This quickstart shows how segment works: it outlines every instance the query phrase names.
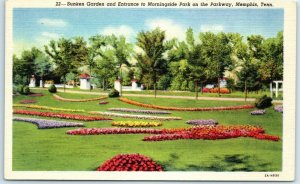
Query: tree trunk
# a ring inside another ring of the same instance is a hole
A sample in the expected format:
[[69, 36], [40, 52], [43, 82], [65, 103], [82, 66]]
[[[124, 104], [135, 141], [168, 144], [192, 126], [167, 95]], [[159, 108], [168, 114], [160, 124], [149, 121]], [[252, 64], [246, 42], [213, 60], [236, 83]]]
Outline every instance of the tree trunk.
[[195, 98], [197, 101], [198, 97], [198, 84], [196, 80], [195, 82], [195, 88], [196, 96]]
[[201, 82], [201, 93], [203, 96], [203, 82]]
[[[92, 76], [91, 72], [92, 68], [92, 67], [91, 63], [89, 67], [90, 72], [89, 70], [90, 76], [91, 77], [93, 77]], [[91, 78], [90, 78], [90, 89], [89, 89], [91, 92]]]
[[42, 86], [43, 89], [44, 87], [44, 85], [43, 76], [41, 76]]
[[105, 91], [105, 79], [103, 79], [103, 91]]
[[64, 88], [64, 92], [65, 92], [66, 86], [65, 87], [66, 80], [66, 76], [64, 74], [64, 86], [63, 84]]
[[245, 94], [245, 102], [247, 99], [247, 81], [245, 81], [245, 86], [244, 90]]
[[218, 78], [218, 96], [220, 97], [221, 96], [220, 93], [220, 78]]
[[122, 69], [121, 68], [122, 64], [120, 64], [120, 96], [122, 96]]
[[154, 97], [156, 98], [157, 93], [156, 88], [156, 80], [154, 83]]

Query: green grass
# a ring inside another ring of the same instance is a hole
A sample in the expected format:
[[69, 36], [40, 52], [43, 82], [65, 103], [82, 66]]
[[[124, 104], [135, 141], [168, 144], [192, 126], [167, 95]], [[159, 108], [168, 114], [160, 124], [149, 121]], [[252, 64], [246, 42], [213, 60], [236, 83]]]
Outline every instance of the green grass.
[[[177, 96], [189, 96], [193, 97], [195, 96], [195, 92], [185, 91], [179, 91], [161, 90], [157, 90], [157, 95]], [[233, 91], [232, 93], [228, 94], [221, 94], [221, 97], [224, 98], [244, 98], [245, 96], [244, 92], [238, 91]], [[261, 91], [257, 92], [249, 92], [247, 95], [248, 98], [258, 98], [264, 95], [270, 96], [270, 91]], [[123, 91], [123, 94], [139, 94], [154, 95], [154, 91], [152, 90], [144, 90], [142, 91]], [[220, 96], [216, 93], [203, 93], [199, 92], [199, 97], [218, 97]], [[74, 88], [71, 88], [66, 90], [75, 91], [79, 91], [90, 92], [89, 90], [82, 90], [78, 87]], [[103, 91], [103, 89], [96, 88], [96, 89], [91, 90], [91, 92], [101, 92], [107, 93], [110, 91]], [[277, 100], [282, 100], [283, 94], [282, 92], [279, 92], [279, 95], [276, 99], [274, 94], [273, 97], [273, 98]]]
[[[280, 171], [282, 162], [282, 141], [276, 142], [261, 140], [250, 138], [240, 138], [221, 140], [184, 140], [153, 142], [145, 142], [141, 140], [146, 135], [104, 135], [82, 136], [73, 136], [65, 134], [66, 130], [71, 130], [76, 128], [65, 128], [40, 130], [33, 124], [16, 121], [13, 124], [13, 170], [18, 171], [93, 171], [106, 160], [120, 153], [139, 153], [150, 157], [161, 164], [169, 171], [181, 170], [188, 171], [238, 171]], [[163, 126], [158, 128], [185, 127], [189, 127], [185, 122], [190, 119], [206, 119], [211, 118], [219, 121], [220, 124], [227, 125], [241, 125], [245, 124], [262, 126], [268, 134], [282, 136], [282, 114], [276, 112], [270, 107], [264, 116], [251, 116], [249, 113], [252, 109], [233, 111], [203, 112], [186, 112], [172, 111], [172, 114], [166, 116], [178, 116], [183, 118], [183, 120], [171, 121], [164, 121]], [[46, 96], [40, 97], [17, 96], [13, 98], [14, 103], [19, 103], [20, 100], [27, 99], [34, 99], [38, 100], [38, 105], [43, 105], [55, 107], [101, 111], [106, 111], [107, 108], [117, 107], [140, 108], [135, 106], [124, 103], [114, 98], [108, 98], [109, 104], [103, 105], [98, 105], [98, 101], [84, 102], [63, 102], [55, 100], [47, 91], [42, 91]], [[161, 99], [134, 97], [130, 97], [130, 99], [146, 103], [168, 106], [185, 107], [204, 107], [237, 105], [246, 104], [243, 102], [238, 102], [176, 99]], [[83, 122], [88, 127], [111, 127], [111, 121], [99, 121], [97, 122]], [[94, 95], [59, 93], [57, 94], [66, 98], [87, 98], [96, 97]], [[131, 119], [114, 118], [114, 121]]]

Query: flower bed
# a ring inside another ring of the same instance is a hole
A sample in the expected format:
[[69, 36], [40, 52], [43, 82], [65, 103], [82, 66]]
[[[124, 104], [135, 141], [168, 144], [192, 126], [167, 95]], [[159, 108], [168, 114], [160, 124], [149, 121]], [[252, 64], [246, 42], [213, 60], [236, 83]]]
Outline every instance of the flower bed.
[[260, 109], [262, 110], [255, 110], [249, 113], [252, 115], [262, 115], [266, 113], [266, 110]]
[[59, 121], [53, 120], [39, 119], [33, 118], [15, 117], [14, 116], [13, 120], [18, 121], [22, 121], [32, 123], [38, 126], [39, 129], [46, 129], [55, 128], [72, 127], [82, 127], [85, 125], [81, 123], [71, 122]]
[[117, 113], [105, 112], [93, 111], [88, 112], [91, 114], [98, 114], [106, 116], [120, 117], [125, 118], [129, 118], [142, 119], [159, 120], [163, 121], [166, 120], [181, 120], [181, 118], [179, 117], [168, 117], [158, 116], [142, 115], [125, 114]]
[[37, 103], [37, 100], [22, 100], [21, 99], [20, 104], [26, 104]]
[[138, 113], [153, 114], [171, 114], [171, 113], [166, 111], [152, 110], [143, 110], [139, 109], [123, 108], [109, 108], [108, 110], [112, 111], [127, 112]]
[[61, 97], [56, 94], [53, 94], [53, 97], [57, 100], [68, 102], [82, 102], [95, 101], [100, 100], [108, 98], [106, 97], [90, 98], [88, 99], [69, 99]]
[[76, 112], [85, 112], [85, 110], [75, 109], [70, 109], [58, 108], [46, 106], [34, 105], [29, 105], [17, 104], [13, 104], [13, 107], [23, 107], [35, 109], [49, 110], [56, 111], [61, 111]]
[[27, 96], [37, 97], [44, 96], [44, 94], [40, 93], [32, 93]]
[[250, 137], [258, 139], [269, 140], [274, 141], [278, 141], [281, 139], [277, 136], [275, 136], [264, 134], [264, 130], [260, 127], [240, 125], [236, 126], [225, 126], [219, 125], [217, 126], [198, 126], [190, 128], [182, 129], [164, 129], [162, 134], [156, 135], [148, 136], [143, 139], [145, 141], [162, 141], [167, 140], [190, 139], [203, 139], [212, 140], [225, 139], [241, 137]]
[[106, 118], [97, 116], [90, 116], [75, 114], [56, 113], [52, 112], [41, 112], [37, 111], [23, 110], [13, 110], [13, 113], [16, 114], [32, 115], [37, 116], [49, 117], [65, 119], [81, 120], [84, 121], [94, 121], [107, 120], [111, 120], [110, 118]]
[[145, 104], [131, 100], [122, 97], [118, 99], [121, 101], [132, 105], [133, 105], [150, 108], [159, 109], [168, 110], [185, 111], [217, 111], [228, 110], [232, 110], [249, 109], [254, 108], [254, 106], [252, 105], [243, 105], [237, 106], [219, 107], [212, 107], [194, 108], [184, 108], [172, 107], [162, 106], [147, 104]]
[[159, 122], [151, 122], [135, 121], [121, 121], [119, 122], [114, 122], [113, 121], [112, 126], [116, 126], [131, 127], [155, 127], [160, 126], [163, 124]]
[[283, 113], [283, 106], [282, 105], [278, 105], [274, 107], [274, 110], [278, 112]]
[[161, 166], [151, 159], [150, 158], [140, 154], [118, 154], [118, 155], [106, 161], [100, 166], [97, 169], [97, 171], [163, 171], [163, 170], [162, 166]]
[[196, 119], [194, 120], [189, 120], [186, 122], [187, 124], [196, 125], [216, 125], [219, 123], [215, 120], [211, 119], [203, 120], [205, 119]]
[[66, 132], [67, 134], [72, 135], [93, 135], [110, 134], [157, 134], [162, 133], [162, 130], [157, 129], [145, 128], [79, 128], [81, 129], [70, 130]]
[[[220, 93], [223, 94], [229, 94], [230, 92], [231, 91], [227, 88], [220, 88]], [[219, 89], [217, 88], [212, 88], [214, 89], [210, 89], [209, 92], [212, 93], [218, 93], [219, 91]]]
[[258, 139], [275, 141], [279, 141], [281, 139], [277, 136], [269, 135], [265, 134], [264, 130], [261, 127], [246, 125], [224, 126], [220, 125], [214, 126], [208, 125], [203, 126], [197, 126], [189, 128], [162, 129], [140, 128], [83, 128], [72, 130], [67, 131], [66, 133], [72, 135], [89, 135], [112, 134], [158, 134], [144, 137], [143, 141], [163, 141], [167, 140], [190, 139], [200, 139], [213, 140], [234, 138], [241, 137], [250, 137]]
[[102, 105], [110, 103], [107, 101], [101, 101], [97, 104]]

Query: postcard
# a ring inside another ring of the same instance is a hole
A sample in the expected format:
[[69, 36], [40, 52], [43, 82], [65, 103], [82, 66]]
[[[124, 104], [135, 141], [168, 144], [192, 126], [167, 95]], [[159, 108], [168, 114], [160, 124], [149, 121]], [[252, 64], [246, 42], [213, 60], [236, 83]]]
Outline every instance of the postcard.
[[162, 1], [158, 0], [80, 0], [76, 1], [60, 0], [7, 0], [6, 4], [5, 65], [5, 178], [9, 180], [154, 180], [211, 181], [293, 181], [295, 173], [296, 25], [296, 1], [283, 1], [183, 0]]

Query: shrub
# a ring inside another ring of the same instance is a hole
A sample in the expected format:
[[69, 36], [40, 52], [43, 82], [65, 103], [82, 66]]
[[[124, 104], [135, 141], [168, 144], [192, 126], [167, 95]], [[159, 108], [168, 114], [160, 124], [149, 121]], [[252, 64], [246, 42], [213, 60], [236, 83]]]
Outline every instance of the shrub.
[[17, 86], [17, 91], [19, 94], [23, 94], [23, 88], [26, 86], [22, 85], [18, 85], [20, 86]]
[[51, 84], [53, 85], [49, 86], [48, 91], [51, 93], [56, 93], [57, 91], [57, 87], [56, 89], [55, 85]]
[[115, 89], [113, 89], [109, 94], [108, 96], [112, 98], [113, 97], [119, 97], [119, 91], [118, 91]]
[[28, 95], [30, 93], [30, 89], [29, 86], [24, 86], [23, 90], [23, 94], [26, 95]]
[[267, 108], [271, 106], [272, 106], [272, 98], [268, 97], [266, 95], [262, 96], [263, 97], [257, 99], [255, 103], [255, 105], [258, 109], [262, 109]]

